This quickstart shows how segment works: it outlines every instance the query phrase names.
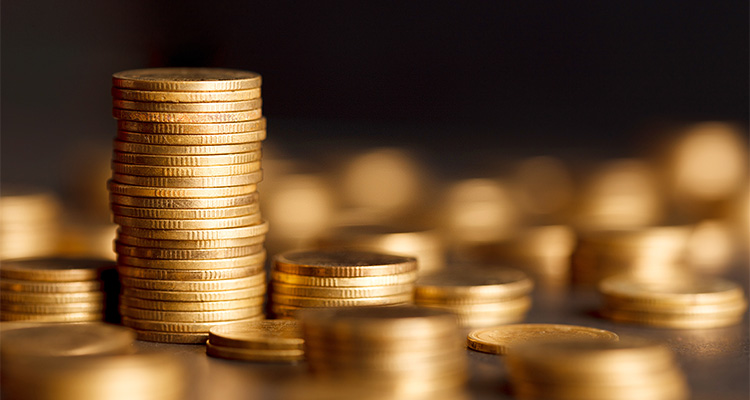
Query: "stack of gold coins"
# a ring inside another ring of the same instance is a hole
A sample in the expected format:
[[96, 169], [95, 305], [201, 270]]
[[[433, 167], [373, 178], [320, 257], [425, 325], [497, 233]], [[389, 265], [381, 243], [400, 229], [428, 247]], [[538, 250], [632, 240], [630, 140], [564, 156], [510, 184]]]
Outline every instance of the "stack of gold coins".
[[512, 324], [508, 325], [472, 330], [467, 337], [467, 347], [476, 351], [502, 355], [507, 354], [510, 348], [532, 342], [538, 342], [550, 340], [572, 340], [615, 341], [619, 340], [619, 336], [613, 332], [589, 327], [581, 326], [554, 324]]
[[595, 285], [606, 277], [625, 273], [636, 275], [642, 280], [669, 280], [675, 275], [683, 274], [685, 270], [682, 260], [690, 231], [689, 226], [661, 226], [627, 230], [609, 231], [596, 231], [580, 234], [579, 242], [572, 259], [572, 276], [574, 283], [581, 285]]
[[60, 238], [61, 220], [61, 211], [62, 207], [58, 198], [54, 193], [37, 188], [4, 185], [0, 197], [0, 259], [26, 258], [54, 256], [56, 252]]
[[414, 282], [417, 277], [417, 264], [414, 258], [372, 252], [351, 250], [319, 250], [315, 251], [291, 251], [276, 256], [274, 260], [270, 289], [271, 293], [270, 300], [272, 312], [279, 318], [293, 318], [296, 311], [302, 308], [315, 307], [338, 307], [405, 304], [413, 301]]
[[267, 226], [261, 219], [256, 188], [261, 179], [260, 158], [261, 141], [265, 138], [265, 121], [262, 117], [260, 93], [261, 76], [251, 72], [221, 69], [187, 68], [166, 68], [125, 71], [113, 75], [113, 113], [118, 122], [109, 187], [114, 220], [120, 226], [115, 246], [123, 290], [120, 309], [125, 325], [136, 329], [139, 339], [178, 343], [204, 343], [212, 326], [261, 318], [265, 291], [264, 242]]
[[230, 359], [261, 362], [292, 362], [304, 360], [304, 352], [301, 326], [298, 321], [290, 320], [264, 320], [259, 321], [230, 324], [211, 328], [206, 352], [211, 356]]
[[747, 309], [747, 305], [742, 288], [736, 283], [716, 278], [685, 276], [681, 279], [675, 279], [656, 283], [639, 281], [630, 276], [615, 276], [603, 280], [599, 286], [604, 302], [601, 314], [613, 320], [668, 328], [694, 329], [719, 327], [737, 324], [741, 322]]
[[351, 225], [339, 227], [320, 241], [321, 246], [366, 250], [414, 257], [418, 260], [419, 274], [424, 275], [443, 269], [445, 262], [444, 248], [442, 244], [440, 236], [437, 231], [413, 228], [378, 225]]
[[677, 365], [671, 352], [668, 348], [653, 342], [636, 338], [622, 338], [618, 341], [560, 341], [534, 342], [512, 348], [505, 357], [513, 390], [517, 399], [532, 399], [555, 400], [559, 399], [596, 400], [644, 399], [675, 400], [688, 399], [688, 390], [683, 373]]
[[40, 258], [38, 259], [8, 260], [0, 263], [0, 319], [6, 321], [26, 320], [44, 322], [74, 322], [103, 320], [104, 316], [106, 299], [104, 290], [105, 274], [114, 270], [114, 261], [90, 259]]
[[534, 284], [523, 271], [507, 268], [480, 270], [471, 268], [461, 269], [456, 268], [420, 278], [416, 283], [415, 304], [422, 306], [449, 311], [457, 315], [460, 325], [464, 328], [476, 328], [518, 322], [524, 319], [532, 303], [530, 293]]
[[460, 391], [466, 380], [467, 369], [466, 352], [454, 316], [447, 312], [412, 306], [393, 307], [359, 307], [303, 310], [299, 314], [302, 322], [306, 356], [311, 373], [320, 379], [360, 385], [362, 392], [378, 392], [381, 398], [433, 398], [438, 395], [449, 398], [446, 394]]

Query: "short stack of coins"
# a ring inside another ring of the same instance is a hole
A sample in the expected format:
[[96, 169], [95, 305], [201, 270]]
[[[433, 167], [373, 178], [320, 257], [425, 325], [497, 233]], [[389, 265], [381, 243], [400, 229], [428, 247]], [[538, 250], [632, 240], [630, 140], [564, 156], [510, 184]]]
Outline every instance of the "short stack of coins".
[[603, 297], [602, 315], [616, 321], [668, 328], [687, 329], [713, 328], [738, 324], [743, 320], [747, 308], [747, 304], [742, 287], [736, 283], [717, 278], [684, 276], [680, 279], [658, 282], [645, 282], [626, 275], [609, 277], [600, 283], [599, 290]]
[[519, 270], [507, 268], [481, 270], [472, 268], [460, 269], [455, 268], [423, 277], [416, 282], [415, 305], [445, 310], [456, 314], [462, 328], [478, 328], [522, 321], [529, 310], [532, 302], [530, 294], [533, 288], [533, 283], [526, 274]]
[[108, 272], [114, 272], [114, 261], [90, 259], [40, 258], [39, 259], [7, 260], [0, 263], [0, 320], [7, 321], [68, 322], [99, 321], [105, 319], [106, 297], [104, 292], [103, 275]]
[[277, 255], [274, 259], [270, 289], [270, 297], [271, 311], [279, 318], [293, 318], [296, 311], [303, 308], [330, 307], [378, 306], [404, 304], [413, 302], [414, 283], [417, 277], [417, 264], [414, 258], [365, 251], [349, 250], [315, 250], [313, 251], [292, 251]]
[[412, 306], [391, 307], [359, 307], [303, 310], [299, 314], [302, 323], [306, 357], [311, 372], [317, 379], [333, 381], [338, 385], [348, 385], [361, 388], [364, 393], [374, 392], [387, 399], [457, 398], [467, 378], [467, 367], [466, 352], [454, 315], [447, 312]]
[[545, 400], [571, 399], [584, 400], [654, 399], [665, 400], [683, 400], [689, 398], [685, 377], [677, 364], [671, 351], [661, 344], [638, 338], [622, 338], [618, 341], [560, 341], [534, 342], [512, 348], [505, 357], [512, 389], [516, 398], [526, 400], [536, 399]]
[[211, 328], [206, 346], [206, 353], [210, 356], [229, 359], [258, 362], [292, 362], [304, 360], [304, 351], [301, 324], [296, 320], [282, 320], [278, 319], [228, 324]]
[[60, 240], [62, 204], [54, 193], [38, 188], [4, 185], [0, 197], [0, 259], [6, 259], [40, 257], [46, 257], [56, 255]]
[[119, 226], [115, 247], [122, 288], [120, 311], [125, 325], [135, 329], [139, 339], [175, 343], [204, 343], [211, 327], [232, 322], [262, 319], [265, 289], [264, 242], [267, 228], [259, 212], [257, 185], [261, 180], [261, 142], [266, 135], [260, 95], [261, 76], [255, 73], [235, 70], [203, 68], [165, 68], [124, 71], [113, 75], [113, 114], [118, 121], [117, 138], [114, 143], [113, 172], [109, 185], [114, 220]]

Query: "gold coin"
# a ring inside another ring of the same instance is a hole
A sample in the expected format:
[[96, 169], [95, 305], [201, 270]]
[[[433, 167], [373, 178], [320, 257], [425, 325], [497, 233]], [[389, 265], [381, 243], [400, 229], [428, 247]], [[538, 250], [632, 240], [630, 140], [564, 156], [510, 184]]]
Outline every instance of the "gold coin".
[[710, 314], [663, 314], [606, 309], [599, 311], [603, 316], [614, 321], [653, 326], [657, 327], [677, 329], [705, 329], [729, 326], [738, 324], [743, 320], [745, 307], [740, 310], [732, 312]]
[[130, 175], [156, 177], [203, 177], [247, 174], [260, 170], [260, 161], [247, 163], [221, 166], [197, 167], [173, 167], [127, 164], [112, 162], [112, 171], [119, 174]]
[[188, 113], [199, 112], [203, 113], [226, 112], [231, 112], [253, 110], [261, 108], [263, 101], [259, 98], [250, 100], [219, 102], [187, 103], [153, 102], [145, 102], [115, 99], [113, 101], [113, 106], [117, 109], [154, 112], [183, 112]]
[[271, 303], [270, 308], [275, 318], [285, 320], [292, 320], [296, 318], [296, 313], [299, 309], [300, 310], [304, 308]]
[[259, 213], [259, 203], [254, 203], [246, 205], [230, 207], [202, 209], [203, 208], [187, 209], [173, 209], [134, 207], [130, 207], [113, 204], [111, 208], [114, 214], [127, 217], [153, 219], [216, 219], [236, 217]]
[[282, 272], [299, 275], [319, 277], [365, 277], [384, 276], [407, 273], [417, 270], [416, 258], [410, 257], [405, 257], [373, 252], [350, 250], [318, 250], [314, 251], [296, 251], [288, 252], [278, 255], [274, 259], [274, 270]]
[[523, 313], [484, 314], [455, 314], [460, 327], [467, 329], [473, 329], [489, 327], [510, 324], [516, 324], [524, 321], [526, 314], [524, 311]]
[[262, 221], [260, 213], [256, 213], [237, 217], [206, 219], [165, 219], [135, 218], [118, 215], [114, 215], [112, 219], [114, 223], [118, 224], [122, 227], [158, 230], [212, 230], [228, 228], [234, 228], [257, 225]]
[[56, 258], [38, 258], [36, 259], [14, 260], [4, 260], [0, 265], [0, 277], [7, 279], [56, 282], [71, 281], [79, 281], [94, 280], [98, 279], [103, 271], [114, 267], [114, 263], [108, 260], [94, 259]]
[[206, 351], [207, 355], [215, 357], [237, 360], [263, 362], [291, 362], [304, 360], [304, 351], [292, 349], [291, 350], [283, 349], [256, 349], [236, 348], [217, 346], [212, 344], [210, 338], [206, 345]]
[[137, 319], [142, 319], [156, 321], [183, 322], [213, 322], [249, 318], [261, 314], [263, 310], [263, 306], [255, 306], [238, 309], [193, 312], [189, 311], [166, 311], [132, 308], [122, 305], [118, 308], [122, 316]]
[[[260, 273], [264, 271], [264, 266], [262, 262], [255, 265], [235, 268], [199, 270], [184, 270], [144, 268], [119, 265], [117, 269], [120, 275], [136, 278], [145, 279], [168, 280], [218, 280], [239, 278]], [[0, 299], [2, 299], [2, 293], [0, 293]]]
[[167, 123], [216, 123], [239, 122], [259, 119], [262, 115], [262, 110], [258, 108], [253, 110], [230, 112], [201, 112], [185, 112], [181, 113], [173, 112], [155, 112], [126, 110], [113, 108], [113, 118], [142, 122]]
[[350, 277], [321, 277], [297, 275], [278, 271], [272, 271], [272, 280], [279, 282], [293, 285], [306, 286], [331, 287], [363, 287], [393, 285], [407, 284], [412, 283], [416, 280], [417, 276], [416, 272], [410, 272], [406, 273], [382, 276]]
[[150, 300], [169, 301], [198, 302], [208, 302], [238, 300], [253, 297], [262, 297], [266, 291], [266, 284], [259, 284], [261, 285], [252, 286], [234, 290], [214, 291], [197, 291], [193, 292], [179, 291], [171, 291], [149, 290], [127, 287], [123, 288], [122, 293], [123, 296], [132, 297]]
[[285, 295], [274, 293], [271, 296], [271, 301], [275, 303], [303, 307], [346, 307], [370, 305], [379, 305], [411, 303], [413, 299], [412, 293], [401, 294], [397, 295], [378, 297], [340, 299], [332, 298], [323, 298], [305, 297]]
[[454, 304], [443, 304], [435, 302], [430, 302], [414, 301], [417, 305], [425, 307], [439, 308], [460, 314], [492, 314], [515, 313], [525, 313], [531, 306], [531, 298], [528, 296], [521, 296], [521, 297], [488, 303]]
[[111, 91], [113, 98], [124, 100], [146, 102], [190, 103], [221, 102], [227, 102], [249, 100], [261, 97], [261, 88], [229, 91], [194, 92], [190, 91], [180, 92], [174, 92], [137, 90], [121, 89], [114, 86]]
[[197, 91], [201, 92], [208, 91], [228, 91], [254, 89], [261, 86], [261, 76], [254, 72], [230, 69], [216, 68], [153, 68], [149, 69], [137, 69], [118, 72], [112, 75], [112, 83], [114, 87], [127, 89], [161, 91]]
[[296, 321], [272, 320], [257, 321], [229, 324], [211, 328], [209, 335], [210, 342], [217, 346], [236, 348], [262, 350], [303, 350], [304, 341], [300, 324]]
[[589, 327], [569, 325], [549, 324], [515, 324], [474, 330], [468, 334], [467, 341], [469, 348], [477, 351], [494, 354], [506, 354], [509, 348], [522, 343], [535, 342], [553, 339], [558, 340], [576, 340], [615, 341], [619, 340], [619, 336], [613, 332]]
[[162, 291], [185, 291], [189, 292], [196, 291], [214, 291], [233, 290], [247, 288], [259, 285], [265, 283], [265, 273], [258, 274], [246, 277], [230, 279], [209, 281], [193, 281], [159, 280], [145, 279], [126, 277], [121, 277], [120, 280], [123, 285], [132, 288]]
[[4, 279], [0, 281], [0, 290], [14, 292], [43, 293], [58, 293], [89, 292], [101, 290], [102, 283], [98, 281], [78, 281], [54, 282], [36, 281], [18, 280]]
[[256, 184], [262, 180], [262, 171], [260, 170], [251, 173], [240, 175], [219, 176], [197, 177], [163, 177], [143, 176], [129, 175], [114, 173], [112, 175], [112, 180], [120, 183], [139, 186], [144, 186], [174, 188], [207, 188]]
[[229, 134], [186, 135], [172, 134], [147, 134], [134, 132], [120, 131], [117, 132], [117, 139], [126, 142], [130, 142], [157, 145], [221, 145], [240, 144], [248, 142], [259, 142], [266, 139], [266, 130], [259, 130], [257, 131]]
[[414, 288], [412, 284], [403, 284], [383, 286], [363, 287], [325, 287], [301, 286], [286, 284], [279, 282], [272, 282], [274, 293], [297, 296], [325, 298], [339, 298], [343, 299], [350, 298], [382, 297], [382, 296], [401, 295], [407, 293], [412, 294]]
[[232, 323], [261, 320], [265, 317], [261, 314], [252, 317], [239, 320], [208, 322], [179, 322], [165, 321], [143, 320], [127, 317], [123, 317], [122, 321], [124, 325], [137, 330], [143, 330], [158, 331], [168, 333], [204, 333], [208, 336], [208, 332], [212, 327]]
[[215, 124], [205, 124], [201, 123], [195, 124], [181, 124], [143, 122], [120, 120], [117, 121], [118, 130], [133, 132], [160, 134], [203, 134], [226, 133], [238, 133], [262, 130], [266, 129], [266, 121], [264, 117], [256, 120]]
[[261, 146], [260, 142], [248, 142], [239, 144], [217, 145], [206, 146], [198, 145], [188, 145], [184, 146], [168, 145], [156, 145], [137, 143], [125, 142], [118, 140], [114, 140], [114, 150], [127, 153], [148, 154], [165, 156], [171, 155], [201, 156], [230, 154], [254, 152], [260, 150]]
[[72, 322], [86, 322], [101, 321], [104, 315], [100, 312], [84, 312], [70, 313], [48, 314], [22, 313], [3, 311], [0, 314], [0, 320], [7, 321], [28, 321], [51, 322], [63, 322], [67, 323]]
[[655, 282], [650, 283], [638, 281], [626, 276], [615, 276], [604, 280], [599, 284], [599, 289], [602, 294], [625, 303], [640, 304], [646, 306], [652, 305], [677, 306], [688, 306], [704, 304], [717, 304], [736, 301], [745, 298], [742, 288], [736, 283], [716, 278], [686, 279], [674, 279], [669, 281]]
[[13, 356], [32, 357], [39, 356], [48, 357], [71, 356], [129, 354], [132, 350], [131, 346], [135, 338], [135, 334], [130, 329], [101, 323], [86, 323], [84, 324], [67, 324], [39, 326], [4, 332], [0, 336], [0, 351], [3, 357]]
[[7, 311], [19, 313], [40, 314], [52, 314], [73, 313], [82, 312], [103, 311], [105, 305], [101, 302], [66, 303], [58, 304], [45, 304], [23, 303], [17, 303], [3, 302], [0, 307], [3, 311]]
[[245, 267], [257, 264], [264, 261], [266, 254], [264, 250], [255, 254], [247, 256], [231, 258], [204, 260], [166, 260], [142, 258], [132, 257], [121, 255], [117, 257], [118, 264], [137, 267], [159, 269], [194, 270], [211, 269], [234, 268]]
[[256, 192], [258, 186], [254, 184], [247, 185], [224, 187], [192, 188], [179, 188], [142, 186], [123, 184], [109, 179], [108, 186], [111, 194], [138, 197], [182, 198], [199, 198], [232, 197], [246, 195]]
[[445, 303], [452, 302], [484, 302], [488, 300], [518, 297], [530, 293], [534, 283], [521, 271], [507, 268], [488, 270], [467, 269], [463, 270], [443, 271], [427, 276], [422, 277], [416, 282], [415, 299], [433, 300]]
[[259, 296], [242, 299], [212, 302], [194, 302], [166, 301], [150, 300], [124, 296], [120, 296], [120, 304], [129, 308], [163, 311], [182, 311], [198, 312], [232, 310], [243, 309], [262, 306], [264, 298]]
[[42, 304], [56, 304], [79, 303], [101, 303], [104, 299], [104, 293], [101, 291], [64, 293], [36, 293], [16, 292], [0, 291], [0, 303], [19, 303]]
[[170, 240], [206, 240], [235, 239], [263, 235], [268, 232], [268, 223], [264, 222], [256, 225], [235, 228], [215, 229], [187, 230], [161, 230], [136, 228], [124, 226], [120, 228], [122, 233], [132, 236], [151, 239]]
[[133, 246], [157, 248], [168, 249], [215, 249], [247, 246], [262, 245], [265, 241], [265, 235], [235, 239], [213, 240], [194, 241], [186, 240], [165, 240], [149, 239], [134, 237], [119, 233], [117, 239], [124, 244]]
[[[228, 154], [188, 155], [173, 155], [141, 154], [117, 151], [113, 151], [113, 162], [135, 165], [156, 166], [189, 167], [234, 165], [252, 162], [255, 162], [261, 159], [262, 154], [260, 150]], [[148, 143], [147, 146], [152, 146]]]
[[171, 249], [128, 246], [116, 241], [115, 244], [115, 250], [118, 255], [155, 259], [178, 260], [201, 260], [220, 259], [249, 256], [263, 251], [263, 244], [250, 246], [219, 248], [213, 249]]
[[176, 209], [180, 210], [193, 209], [216, 209], [244, 206], [250, 205], [254, 206], [258, 205], [258, 192], [233, 197], [194, 199], [166, 198], [155, 198], [126, 196], [114, 194], [110, 194], [110, 202], [114, 205], [143, 208], [162, 209]]
[[155, 331], [133, 329], [135, 330], [138, 340], [145, 341], [167, 343], [190, 344], [205, 344], [208, 337], [208, 333], [174, 333]]

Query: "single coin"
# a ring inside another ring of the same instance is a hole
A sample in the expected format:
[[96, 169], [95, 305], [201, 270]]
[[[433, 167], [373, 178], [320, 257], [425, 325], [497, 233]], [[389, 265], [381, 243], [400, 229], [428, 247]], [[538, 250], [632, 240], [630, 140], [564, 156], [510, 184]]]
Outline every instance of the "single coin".
[[264, 222], [256, 225], [222, 229], [183, 230], [161, 230], [136, 228], [124, 226], [120, 228], [122, 233], [132, 236], [151, 239], [168, 240], [211, 240], [244, 238], [262, 235], [268, 233], [268, 223]]
[[160, 219], [127, 217], [119, 215], [114, 215], [112, 219], [114, 223], [121, 225], [123, 227], [148, 229], [157, 230], [207, 230], [214, 229], [235, 228], [249, 226], [255, 226], [261, 222], [262, 218], [260, 213], [256, 213], [237, 217], [206, 219]]
[[197, 322], [193, 323], [185, 322], [156, 321], [152, 320], [143, 320], [127, 317], [123, 317], [123, 325], [130, 327], [137, 330], [144, 330], [159, 331], [167, 333], [204, 333], [208, 336], [208, 331], [215, 326], [232, 323], [261, 320], [264, 319], [264, 315], [260, 314], [249, 318], [245, 318], [241, 320], [222, 321], [210, 322]]
[[[226, 154], [188, 155], [166, 155], [135, 153], [116, 151], [113, 152], [113, 162], [117, 162], [125, 164], [151, 166], [193, 167], [197, 167], [233, 165], [259, 161], [262, 155], [259, 149], [254, 151]], [[232, 147], [237, 144], [231, 144]], [[152, 146], [148, 143], [147, 146]]]
[[194, 302], [166, 301], [150, 300], [124, 296], [120, 296], [120, 305], [130, 308], [162, 311], [195, 312], [218, 311], [244, 309], [261, 306], [264, 302], [264, 298], [259, 296], [243, 299], [212, 302]]
[[642, 304], [626, 302], [622, 302], [617, 299], [605, 297], [603, 307], [610, 309], [631, 312], [644, 313], [657, 315], [692, 316], [705, 316], [707, 315], [716, 316], [728, 313], [744, 312], [748, 304], [742, 297], [734, 300], [721, 303], [713, 304], [680, 305], [660, 304]]
[[263, 251], [263, 245], [261, 244], [251, 246], [233, 247], [210, 249], [170, 249], [141, 247], [125, 245], [117, 241], [115, 243], [115, 250], [118, 255], [143, 258], [173, 260], [201, 260], [222, 259], [249, 256]]
[[262, 297], [266, 291], [266, 284], [261, 284], [235, 290], [215, 291], [197, 291], [193, 292], [179, 291], [166, 291], [142, 289], [127, 287], [123, 288], [122, 293], [125, 296], [151, 300], [184, 302], [208, 302], [238, 300], [254, 297]]
[[256, 184], [262, 180], [262, 171], [259, 170], [251, 173], [240, 175], [197, 177], [163, 177], [143, 176], [129, 175], [114, 173], [112, 175], [112, 180], [120, 183], [139, 186], [163, 187], [172, 188], [207, 188]]
[[19, 313], [40, 314], [56, 314], [69, 313], [103, 311], [104, 309], [104, 304], [100, 302], [67, 303], [57, 304], [49, 304], [17, 303], [3, 302], [0, 306], [1, 310]]
[[152, 68], [150, 69], [137, 69], [118, 72], [112, 75], [112, 83], [114, 87], [139, 90], [168, 91], [228, 91], [253, 89], [261, 86], [261, 76], [253, 72], [240, 70], [217, 68]]
[[262, 245], [265, 241], [265, 236], [263, 235], [237, 239], [209, 240], [198, 241], [192, 240], [163, 240], [140, 238], [118, 233], [117, 240], [124, 244], [134, 246], [167, 249], [215, 249], [252, 246], [257, 245]]
[[40, 304], [56, 304], [79, 303], [98, 303], [103, 301], [105, 294], [101, 291], [62, 293], [36, 293], [16, 292], [0, 291], [0, 303], [17, 303]]
[[208, 337], [208, 333], [173, 333], [156, 331], [140, 330], [135, 329], [137, 340], [154, 342], [186, 344], [205, 344]]
[[233, 197], [217, 198], [191, 199], [136, 197], [110, 194], [110, 202], [117, 205], [142, 208], [165, 209], [176, 209], [180, 210], [193, 209], [200, 209], [229, 208], [243, 206], [258, 206], [258, 192], [248, 194]]
[[224, 112], [231, 112], [252, 110], [261, 108], [263, 101], [259, 98], [248, 100], [224, 102], [184, 103], [156, 102], [145, 102], [115, 99], [113, 101], [113, 107], [117, 109], [154, 112], [184, 112], [188, 113], [197, 112], [205, 113]]
[[698, 314], [660, 314], [628, 311], [607, 309], [600, 310], [601, 315], [614, 321], [665, 328], [678, 329], [705, 329], [722, 327], [735, 325], [740, 323], [744, 318], [744, 311], [739, 311], [716, 314], [706, 314], [702, 315]]
[[255, 306], [236, 309], [213, 311], [165, 311], [134, 308], [120, 305], [119, 309], [122, 316], [138, 319], [157, 321], [184, 322], [213, 322], [249, 318], [261, 314], [263, 310], [262, 306]]
[[379, 276], [353, 277], [320, 277], [291, 274], [274, 270], [272, 273], [272, 280], [288, 284], [304, 286], [333, 287], [363, 287], [393, 285], [407, 284], [412, 283], [416, 280], [417, 276], [416, 272]]
[[255, 254], [247, 256], [231, 258], [204, 260], [170, 260], [152, 259], [133, 257], [118, 255], [117, 259], [118, 264], [137, 267], [159, 269], [194, 270], [211, 269], [234, 268], [245, 267], [258, 264], [264, 260], [266, 255], [265, 250]]
[[341, 299], [354, 298], [380, 297], [385, 296], [409, 294], [413, 294], [414, 286], [411, 284], [401, 284], [384, 286], [362, 287], [327, 287], [301, 286], [282, 283], [277, 281], [272, 281], [273, 293], [306, 297], [331, 298], [337, 298]]
[[520, 343], [536, 342], [547, 340], [578, 340], [615, 341], [619, 340], [619, 336], [613, 332], [589, 327], [569, 325], [551, 324], [515, 324], [474, 330], [468, 334], [468, 347], [473, 350], [494, 354], [506, 354], [509, 348]]
[[191, 103], [220, 102], [227, 102], [249, 100], [261, 97], [261, 89], [257, 88], [244, 90], [224, 91], [196, 92], [192, 91], [176, 92], [136, 90], [122, 89], [113, 86], [111, 91], [113, 98], [116, 99], [145, 102]]
[[274, 320], [259, 321], [238, 323], [223, 325], [211, 328], [209, 332], [209, 340], [216, 346], [247, 349], [266, 350], [303, 350], [304, 341], [300, 324], [296, 321]]
[[126, 110], [114, 108], [113, 113], [114, 118], [142, 122], [167, 123], [216, 123], [239, 122], [259, 119], [262, 115], [262, 110], [258, 108], [253, 110], [230, 112], [155, 112]]
[[[235, 268], [199, 270], [183, 270], [143, 268], [120, 265], [116, 268], [121, 276], [125, 276], [143, 279], [170, 280], [219, 280], [239, 278], [257, 274], [264, 271], [264, 265], [262, 262], [255, 265]], [[0, 299], [2, 299], [2, 293], [0, 293]]]
[[291, 362], [304, 360], [304, 351], [293, 349], [289, 350], [283, 349], [253, 349], [225, 347], [213, 345], [210, 339], [206, 344], [206, 351], [207, 355], [215, 357], [237, 360], [263, 362]]
[[161, 177], [204, 177], [248, 174], [260, 170], [260, 161], [246, 163], [221, 166], [199, 167], [176, 167], [154, 166], [130, 164], [125, 164], [114, 162], [112, 164], [112, 171], [119, 174], [140, 176]]
[[187, 135], [194, 134], [235, 133], [249, 132], [266, 129], [266, 118], [261, 118], [256, 120], [248, 121], [213, 124], [187, 124], [142, 122], [121, 120], [117, 121], [118, 130], [133, 132], [160, 134], [185, 134]]
[[442, 271], [428, 276], [420, 277], [416, 284], [415, 299], [432, 299], [443, 302], [468, 302], [477, 301], [482, 302], [488, 299], [498, 299], [518, 297], [529, 293], [533, 287], [533, 283], [523, 271], [508, 268], [481, 270], [468, 268], [461, 270]]
[[166, 156], [171, 155], [185, 155], [200, 156], [215, 155], [244, 153], [257, 151], [261, 149], [261, 142], [248, 142], [239, 144], [217, 145], [206, 146], [202, 145], [185, 146], [169, 145], [156, 145], [137, 143], [125, 142], [118, 140], [114, 140], [114, 150], [127, 153], [146, 154]]
[[99, 281], [78, 281], [54, 282], [38, 281], [18, 280], [4, 279], [0, 281], [0, 290], [4, 291], [15, 292], [42, 293], [58, 293], [89, 292], [101, 290], [102, 283]]
[[100, 312], [83, 312], [71, 313], [49, 314], [23, 313], [4, 311], [0, 311], [0, 320], [7, 321], [29, 321], [70, 323], [71, 322], [86, 322], [101, 321], [104, 315]]
[[280, 304], [302, 307], [348, 307], [370, 305], [370, 306], [377, 305], [412, 303], [414, 297], [410, 291], [409, 293], [379, 297], [355, 298], [344, 299], [304, 297], [278, 294], [274, 292], [271, 296], [271, 301]]
[[520, 297], [493, 302], [485, 303], [455, 304], [443, 304], [435, 302], [430, 302], [414, 301], [418, 306], [437, 308], [447, 310], [459, 314], [494, 314], [492, 315], [511, 313], [524, 313], [530, 309], [532, 301], [530, 296], [520, 296]]
[[317, 250], [315, 251], [292, 251], [277, 255], [274, 259], [274, 270], [291, 274], [319, 277], [365, 277], [384, 276], [407, 273], [417, 270], [416, 258], [406, 257], [366, 251], [346, 250]]
[[250, 132], [223, 134], [186, 135], [184, 134], [150, 134], [122, 131], [117, 131], [117, 139], [126, 142], [142, 143], [146, 144], [159, 145], [221, 145], [240, 144], [248, 142], [259, 142], [266, 139], [266, 130], [259, 130]]
[[257, 188], [256, 184], [238, 186], [220, 187], [196, 188], [184, 188], [156, 187], [142, 186], [123, 184], [112, 180], [108, 180], [108, 187], [111, 194], [138, 197], [182, 198], [203, 198], [230, 197], [246, 195], [256, 192]]
[[629, 277], [620, 275], [607, 278], [600, 283], [599, 289], [602, 294], [609, 297], [618, 299], [624, 303], [661, 305], [688, 306], [703, 304], [717, 304], [744, 299], [744, 293], [741, 287], [733, 282], [716, 278], [686, 279], [674, 279], [669, 281], [653, 282], [642, 282]]
[[124, 206], [116, 204], [112, 204], [111, 208], [114, 214], [127, 217], [153, 219], [216, 219], [236, 217], [258, 213], [260, 212], [259, 203], [253, 203], [253, 204], [231, 207], [203, 209], [199, 208], [191, 209], [171, 209], [155, 208], [133, 207]]
[[100, 323], [85, 323], [83, 324], [63, 324], [32, 327], [4, 332], [0, 336], [0, 351], [3, 357], [12, 356], [35, 357], [39, 356], [46, 357], [127, 354], [132, 352], [132, 344], [135, 339], [135, 334], [132, 330], [117, 326]]
[[214, 291], [233, 290], [247, 288], [259, 285], [265, 283], [265, 273], [255, 275], [246, 277], [231, 279], [207, 281], [190, 281], [160, 280], [144, 279], [125, 277], [120, 278], [122, 285], [133, 288], [162, 291], [185, 291], [189, 292], [198, 291]]
[[94, 280], [98, 279], [103, 271], [114, 267], [114, 262], [107, 260], [98, 259], [54, 258], [34, 258], [36, 259], [13, 260], [4, 260], [0, 265], [0, 278], [11, 279], [56, 282], [71, 281], [79, 281]]

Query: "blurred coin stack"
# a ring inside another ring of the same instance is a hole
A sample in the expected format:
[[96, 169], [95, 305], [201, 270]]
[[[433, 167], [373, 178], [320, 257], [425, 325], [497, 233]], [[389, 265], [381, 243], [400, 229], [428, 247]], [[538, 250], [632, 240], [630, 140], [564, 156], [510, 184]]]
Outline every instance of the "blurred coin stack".
[[319, 250], [315, 251], [295, 251], [283, 253], [274, 258], [270, 291], [271, 310], [278, 318], [293, 318], [296, 311], [303, 308], [316, 307], [340, 307], [406, 304], [413, 301], [414, 282], [417, 277], [417, 264], [414, 258], [372, 252], [351, 250]]
[[523, 320], [532, 303], [530, 294], [534, 283], [521, 271], [509, 268], [480, 270], [471, 268], [461, 269], [456, 268], [419, 278], [416, 284], [415, 305], [449, 311], [457, 315], [461, 328], [476, 328], [518, 322]]
[[290, 320], [264, 320], [231, 324], [210, 328], [206, 351], [208, 355], [216, 357], [239, 360], [261, 362], [292, 362], [304, 360], [304, 352], [301, 326], [298, 321]]
[[676, 400], [689, 398], [684, 376], [668, 348], [652, 342], [635, 338], [626, 338], [619, 341], [558, 341], [536, 342], [512, 348], [505, 357], [513, 390], [518, 399], [570, 400], [608, 400], [643, 399]]
[[437, 398], [453, 399], [460, 392], [467, 378], [467, 363], [464, 343], [453, 315], [443, 311], [411, 306], [393, 307], [359, 307], [305, 310], [299, 313], [302, 322], [306, 356], [310, 370], [317, 379], [334, 381], [338, 385], [360, 386], [362, 393], [375, 392], [382, 398], [394, 399]]
[[267, 225], [262, 221], [258, 204], [257, 184], [261, 181], [261, 141], [266, 137], [265, 120], [262, 116], [260, 94], [261, 76], [255, 73], [235, 70], [194, 68], [166, 68], [124, 71], [113, 75], [113, 115], [118, 121], [109, 189], [114, 222], [120, 226], [115, 244], [118, 267], [123, 288], [120, 309], [125, 325], [136, 329], [139, 339], [178, 343], [204, 343], [212, 326], [233, 322], [261, 319], [265, 291], [264, 242]]
[[62, 205], [54, 193], [38, 188], [4, 185], [0, 197], [0, 259], [7, 259], [51, 256], [56, 254], [60, 238]]
[[7, 260], [0, 263], [0, 319], [6, 321], [71, 322], [95, 321], [104, 319], [106, 298], [104, 290], [107, 272], [114, 272], [114, 261], [90, 259], [40, 258], [39, 259]]
[[658, 226], [626, 230], [596, 231], [581, 234], [572, 259], [572, 274], [573, 282], [580, 285], [595, 285], [603, 279], [615, 275], [626, 273], [635, 275], [642, 280], [656, 281], [667, 280], [684, 273], [686, 269], [683, 264], [684, 251], [690, 234], [690, 228], [686, 226]]
[[628, 276], [615, 276], [603, 280], [599, 286], [604, 302], [601, 314], [613, 320], [669, 328], [698, 329], [734, 325], [741, 322], [747, 309], [747, 305], [742, 288], [736, 283], [716, 278], [701, 278], [686, 276], [682, 278], [656, 283], [639, 281]]

